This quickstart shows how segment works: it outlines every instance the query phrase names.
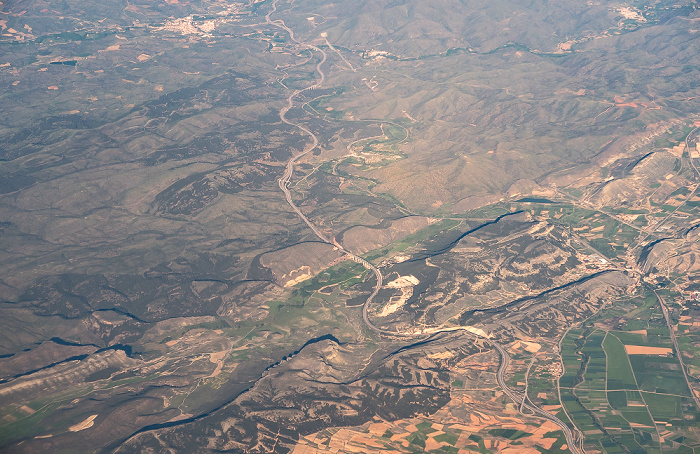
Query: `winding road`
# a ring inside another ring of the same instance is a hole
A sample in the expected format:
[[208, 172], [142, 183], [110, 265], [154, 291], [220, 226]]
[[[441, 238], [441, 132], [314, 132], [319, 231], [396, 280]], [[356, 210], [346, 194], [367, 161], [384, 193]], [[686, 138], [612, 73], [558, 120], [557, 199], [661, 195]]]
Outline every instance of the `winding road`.
[[[402, 333], [382, 329], [373, 324], [369, 317], [369, 307], [383, 285], [383, 276], [378, 268], [366, 260], [342, 247], [334, 238], [330, 239], [311, 222], [295, 203], [289, 188], [295, 165], [299, 160], [317, 147], [319, 142], [317, 136], [305, 126], [291, 121], [286, 118], [286, 114], [293, 108], [295, 98], [302, 93], [320, 87], [325, 80], [325, 74], [321, 66], [326, 62], [327, 56], [324, 50], [314, 45], [302, 42], [296, 39], [292, 30], [286, 26], [283, 20], [271, 20], [270, 15], [277, 11], [277, 0], [274, 0], [272, 9], [266, 16], [266, 22], [271, 25], [286, 30], [291, 40], [299, 45], [321, 54], [323, 59], [316, 65], [316, 71], [319, 75], [317, 82], [303, 89], [294, 90], [287, 99], [287, 105], [279, 110], [279, 116], [281, 121], [302, 131], [311, 137], [312, 141], [302, 152], [292, 157], [287, 163], [284, 173], [277, 183], [284, 194], [287, 202], [292, 209], [306, 224], [320, 240], [335, 247], [354, 261], [374, 273], [376, 281], [373, 291], [364, 302], [362, 312], [363, 320], [366, 326], [376, 333], [393, 336], [412, 337], [417, 334]], [[505, 394], [523, 407], [531, 411], [534, 415], [550, 421], [560, 427], [566, 438], [568, 446], [573, 454], [582, 454], [582, 450], [577, 448], [573, 433], [565, 423], [555, 416], [541, 409], [511, 389], [505, 381], [505, 373], [509, 366], [510, 358], [505, 349], [495, 341], [469, 330], [474, 334], [484, 339], [498, 351], [502, 359], [496, 376], [498, 384], [503, 390]]]
[[557, 417], [541, 409], [529, 401], [526, 396], [522, 396], [510, 388], [505, 380], [505, 374], [510, 362], [510, 358], [506, 350], [499, 344], [491, 340], [487, 340], [499, 353], [501, 357], [501, 362], [496, 377], [498, 385], [503, 389], [504, 393], [516, 403], [533, 412], [534, 415], [550, 421], [560, 427], [566, 438], [568, 449], [574, 454], [584, 454], [577, 445], [572, 431], [566, 424]]
[[315, 149], [319, 142], [317, 136], [305, 126], [291, 121], [286, 118], [286, 114], [294, 105], [294, 99], [303, 92], [319, 88], [325, 80], [325, 74], [322, 69], [322, 65], [326, 62], [327, 56], [324, 50], [316, 46], [302, 42], [296, 39], [292, 30], [286, 26], [283, 20], [271, 20], [269, 16], [277, 10], [277, 1], [274, 1], [272, 10], [266, 15], [266, 23], [281, 28], [288, 32], [290, 39], [299, 45], [320, 53], [322, 57], [321, 61], [316, 65], [316, 71], [319, 75], [319, 81], [305, 88], [294, 91], [287, 99], [287, 105], [280, 109], [279, 114], [281, 121], [302, 131], [311, 137], [312, 143], [300, 153], [294, 156], [288, 161], [283, 175], [278, 182], [280, 188], [283, 192], [287, 202], [300, 219], [302, 219], [320, 240], [335, 247], [354, 261], [374, 273], [376, 281], [373, 291], [363, 305], [363, 320], [367, 327], [377, 333], [394, 336], [406, 336], [406, 334], [382, 329], [373, 324], [369, 317], [369, 306], [383, 285], [383, 277], [379, 269], [369, 262], [341, 246], [334, 238], [330, 239], [311, 222], [295, 203], [289, 189], [289, 185], [294, 172], [294, 168], [297, 161]]
[[679, 347], [675, 331], [670, 319], [669, 311], [664, 299], [658, 294], [656, 290], [653, 291], [662, 309], [666, 324], [669, 330], [672, 343], [675, 350], [675, 353], [679, 361], [686, 383], [697, 408], [700, 408], [700, 400], [694, 391], [694, 389], [691, 385], [688, 375], [686, 366], [683, 357], [682, 352]]

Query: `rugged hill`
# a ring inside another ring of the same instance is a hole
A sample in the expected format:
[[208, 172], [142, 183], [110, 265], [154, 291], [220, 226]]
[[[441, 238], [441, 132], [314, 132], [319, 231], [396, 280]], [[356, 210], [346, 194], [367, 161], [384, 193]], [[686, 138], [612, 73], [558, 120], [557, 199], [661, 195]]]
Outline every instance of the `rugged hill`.
[[[690, 315], [698, 311], [682, 295], [697, 287], [700, 163], [695, 152], [700, 104], [697, 1], [655, 2], [350, 0], [176, 1], [21, 0], [0, 4], [0, 413], [0, 452], [293, 451], [300, 440], [332, 440], [341, 425], [375, 438], [369, 445], [389, 451], [497, 449], [506, 443], [552, 453], [575, 448], [565, 418], [584, 434], [587, 451], [634, 442], [648, 452], [698, 450], [696, 389], [700, 357]], [[630, 361], [629, 398], [598, 387], [607, 372], [607, 353]], [[673, 411], [658, 404], [670, 394], [653, 384], [666, 381], [678, 389]], [[525, 409], [523, 395], [549, 416], [546, 431], [535, 432], [543, 414]], [[408, 429], [400, 434], [367, 426], [392, 422]], [[645, 415], [639, 416], [641, 397], [650, 399]]]

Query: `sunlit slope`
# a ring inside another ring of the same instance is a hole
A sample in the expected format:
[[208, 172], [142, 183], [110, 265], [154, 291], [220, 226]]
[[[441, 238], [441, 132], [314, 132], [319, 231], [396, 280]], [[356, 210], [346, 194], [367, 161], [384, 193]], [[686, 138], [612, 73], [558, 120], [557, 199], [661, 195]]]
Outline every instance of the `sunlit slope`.
[[[468, 197], [507, 193], [512, 184], [522, 179], [535, 180], [538, 185], [550, 185], [546, 177], [550, 172], [589, 164], [612, 147], [616, 154], [624, 150], [628, 143], [617, 143], [623, 138], [646, 135], [649, 125], [663, 125], [670, 120], [686, 116], [697, 109], [698, 99], [686, 95], [695, 89], [697, 73], [691, 69], [700, 64], [693, 39], [692, 18], [681, 16], [628, 33], [580, 42], [572, 52], [537, 52], [519, 44], [489, 47], [488, 52], [477, 50], [448, 51], [452, 46], [447, 42], [429, 57], [419, 48], [427, 41], [421, 36], [400, 40], [402, 46], [415, 46], [418, 58], [408, 57], [406, 53], [393, 53], [394, 42], [375, 43], [370, 32], [359, 33], [364, 43], [346, 44], [353, 52], [343, 51], [357, 72], [343, 71], [329, 77], [329, 83], [348, 88], [343, 94], [328, 101], [327, 105], [353, 119], [394, 118], [410, 129], [410, 140], [400, 146], [407, 158], [362, 173], [380, 181], [376, 191], [390, 193], [411, 209], [429, 211], [441, 207], [449, 211]], [[417, 26], [430, 8], [415, 6], [404, 20]], [[335, 37], [337, 46], [356, 30], [349, 26]], [[545, 34], [531, 22], [526, 29]], [[391, 53], [383, 54], [357, 53], [361, 50]], [[581, 20], [594, 12], [588, 11], [576, 20]], [[376, 14], [373, 21], [379, 21], [383, 14]], [[360, 21], [359, 29], [370, 26]], [[455, 20], [450, 14], [444, 21]]]
[[448, 0], [429, 2], [412, 0], [396, 1], [382, 1], [370, 0], [328, 3], [316, 0], [312, 2], [306, 2], [301, 8], [316, 15], [316, 24], [325, 20], [324, 25], [333, 41], [345, 47], [381, 45], [381, 50], [412, 57], [443, 52], [448, 48], [470, 48], [480, 51], [486, 51], [510, 42], [516, 42], [533, 49], [545, 51], [556, 50], [559, 44], [577, 36], [604, 32], [617, 27], [622, 16], [617, 10], [622, 4], [618, 2], [592, 2], [502, 1], [487, 2]]

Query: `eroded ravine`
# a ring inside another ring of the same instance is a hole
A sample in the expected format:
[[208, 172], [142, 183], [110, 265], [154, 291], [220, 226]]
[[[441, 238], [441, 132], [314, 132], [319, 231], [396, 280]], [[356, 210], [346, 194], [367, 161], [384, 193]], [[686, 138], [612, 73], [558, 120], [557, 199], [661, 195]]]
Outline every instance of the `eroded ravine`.
[[373, 291], [363, 305], [363, 319], [366, 326], [375, 332], [388, 335], [399, 336], [406, 336], [406, 334], [382, 329], [373, 324], [369, 317], [369, 307], [383, 285], [383, 277], [379, 269], [361, 257], [345, 249], [334, 239], [330, 239], [309, 220], [294, 202], [289, 187], [290, 182], [294, 172], [294, 167], [298, 160], [305, 156], [318, 146], [319, 140], [313, 132], [301, 124], [292, 122], [286, 118], [287, 112], [293, 107], [295, 98], [302, 93], [320, 87], [325, 80], [325, 74], [322, 67], [327, 58], [326, 51], [314, 45], [302, 42], [296, 39], [293, 32], [281, 19], [271, 20], [269, 16], [277, 10], [277, 1], [274, 1], [272, 10], [266, 15], [266, 23], [287, 31], [291, 40], [301, 46], [305, 47], [322, 55], [321, 61], [316, 65], [316, 71], [319, 75], [317, 82], [305, 88], [296, 90], [287, 98], [287, 105], [280, 109], [279, 114], [280, 119], [283, 123], [297, 128], [309, 136], [313, 141], [302, 152], [294, 156], [288, 161], [283, 175], [278, 182], [280, 188], [283, 192], [287, 202], [300, 219], [309, 227], [320, 240], [335, 247], [341, 252], [374, 273], [376, 281]]
[[[286, 118], [286, 114], [294, 106], [294, 98], [304, 92], [319, 88], [325, 80], [325, 74], [321, 66], [326, 62], [327, 56], [324, 50], [311, 44], [302, 42], [296, 39], [293, 32], [281, 19], [271, 20], [270, 15], [277, 11], [277, 0], [274, 0], [272, 9], [266, 16], [266, 23], [287, 31], [291, 40], [299, 45], [321, 54], [321, 60], [316, 66], [316, 71], [319, 75], [319, 79], [313, 84], [305, 88], [296, 90], [290, 94], [287, 100], [287, 105], [279, 110], [279, 116], [281, 121], [302, 131], [310, 137], [312, 141], [302, 152], [294, 156], [288, 161], [283, 175], [278, 182], [280, 188], [285, 195], [286, 201], [297, 215], [314, 233], [320, 240], [335, 247], [355, 261], [374, 273], [376, 281], [373, 291], [363, 305], [363, 320], [367, 327], [376, 333], [394, 336], [412, 337], [417, 334], [395, 332], [382, 329], [373, 324], [369, 317], [369, 307], [383, 285], [383, 276], [378, 268], [361, 257], [345, 249], [334, 239], [330, 239], [309, 220], [294, 202], [289, 187], [297, 161], [315, 149], [319, 143], [317, 136], [310, 130], [302, 125], [291, 121]], [[569, 448], [573, 454], [579, 454], [572, 432], [566, 424], [554, 415], [532, 404], [523, 401], [523, 406], [533, 412], [535, 416], [548, 420], [560, 427], [565, 435]], [[503, 347], [492, 339], [486, 340], [498, 350], [502, 360], [497, 373], [497, 380], [499, 385], [509, 397], [518, 403], [518, 395], [505, 383], [504, 374], [509, 364], [509, 356]]]

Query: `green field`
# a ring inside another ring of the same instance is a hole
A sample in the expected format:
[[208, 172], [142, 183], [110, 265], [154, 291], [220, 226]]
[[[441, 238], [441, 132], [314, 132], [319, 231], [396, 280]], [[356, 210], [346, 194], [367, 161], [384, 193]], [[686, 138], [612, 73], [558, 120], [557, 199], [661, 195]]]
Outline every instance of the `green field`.
[[[644, 452], [657, 452], [661, 448], [666, 452], [682, 453], [700, 449], [700, 440], [696, 434], [699, 425], [698, 413], [691, 399], [676, 358], [651, 355], [627, 355], [624, 345], [659, 346], [671, 345], [667, 328], [649, 328], [646, 335], [621, 331], [607, 331], [584, 326], [584, 328], [571, 330], [562, 343], [562, 355], [565, 366], [564, 374], [560, 380], [562, 403], [578, 428], [586, 434], [586, 448], [592, 450], [596, 449], [607, 453]], [[636, 314], [649, 316], [655, 313], [650, 301], [640, 300]], [[666, 437], [660, 447], [658, 434], [668, 429], [677, 434], [672, 442]], [[615, 314], [615, 309], [608, 309], [608, 313]]]
[[602, 345], [607, 356], [607, 390], [624, 389], [633, 389], [637, 387], [633, 372], [623, 345], [618, 338], [611, 334], [608, 334], [605, 339]]

